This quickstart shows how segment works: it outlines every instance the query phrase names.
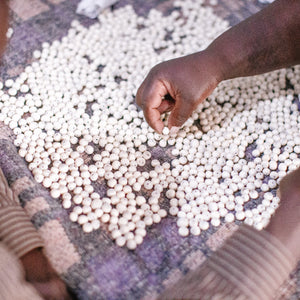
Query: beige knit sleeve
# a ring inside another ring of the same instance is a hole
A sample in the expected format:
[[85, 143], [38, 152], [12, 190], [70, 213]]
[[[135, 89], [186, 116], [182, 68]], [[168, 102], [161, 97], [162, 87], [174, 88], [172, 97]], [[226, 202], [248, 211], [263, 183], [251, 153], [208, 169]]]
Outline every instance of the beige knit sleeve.
[[42, 300], [42, 297], [38, 293], [34, 286], [25, 280], [25, 273], [23, 268], [20, 262], [14, 254], [1, 243], [0, 244], [0, 299], [3, 300]]
[[264, 231], [258, 231], [253, 228], [243, 224], [225, 243], [222, 247], [215, 252], [204, 264], [197, 269], [189, 273], [172, 287], [167, 290], [161, 295], [160, 299], [208, 299], [221, 300], [247, 299], [264, 300], [273, 299], [275, 292], [287, 278], [291, 271], [295, 268], [297, 261], [279, 241], [268, 233]]
[[0, 170], [0, 240], [19, 257], [21, 257], [33, 249], [40, 247], [43, 247], [43, 243], [36, 229], [31, 222], [28, 216], [11, 190], [1, 169]]

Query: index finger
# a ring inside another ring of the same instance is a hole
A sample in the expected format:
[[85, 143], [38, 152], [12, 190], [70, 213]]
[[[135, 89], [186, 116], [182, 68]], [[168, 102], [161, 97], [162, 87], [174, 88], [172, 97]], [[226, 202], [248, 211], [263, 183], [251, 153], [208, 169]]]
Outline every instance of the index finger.
[[159, 108], [163, 100], [162, 99], [168, 92], [166, 88], [163, 83], [159, 81], [155, 81], [154, 83], [147, 84], [143, 83], [139, 89], [137, 93], [136, 100], [137, 103], [143, 110], [144, 115], [147, 122], [154, 130], [160, 133], [162, 132], [164, 125], [160, 118], [161, 114]]

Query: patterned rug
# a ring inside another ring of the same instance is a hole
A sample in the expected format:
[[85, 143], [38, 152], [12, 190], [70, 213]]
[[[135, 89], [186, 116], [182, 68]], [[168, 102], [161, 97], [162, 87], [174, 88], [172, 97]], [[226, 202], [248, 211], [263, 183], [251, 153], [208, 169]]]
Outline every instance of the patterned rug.
[[[24, 160], [18, 155], [17, 150], [13, 143], [14, 136], [8, 127], [2, 124], [0, 128], [0, 165], [12, 188], [17, 193], [22, 204], [30, 216], [34, 224], [45, 241], [47, 254], [53, 265], [76, 295], [80, 299], [153, 299], [162, 291], [192, 269], [198, 266], [206, 260], [238, 226], [237, 224], [224, 225], [217, 229], [211, 227], [199, 236], [192, 236], [183, 238], [179, 236], [175, 218], [169, 217], [163, 219], [161, 223], [151, 226], [143, 243], [134, 252], [116, 246], [105, 230], [100, 229], [89, 234], [85, 234], [79, 225], [71, 222], [65, 209], [62, 208], [60, 201], [52, 198], [47, 190], [35, 182]], [[42, 43], [61, 39], [67, 32], [73, 19], [77, 19], [85, 26], [89, 26], [96, 21], [75, 14], [76, 8], [79, 1], [73, 0], [11, 0], [11, 26], [14, 31], [5, 55], [0, 66], [0, 80], [15, 77], [23, 71], [26, 66], [32, 62], [32, 51], [41, 48]], [[229, 21], [232, 26], [260, 9], [264, 6], [255, 0], [232, 0], [228, 1], [224, 0], [212, 6], [216, 14]], [[121, 0], [113, 9], [129, 4], [132, 5], [137, 14], [145, 16], [153, 7], [167, 14], [172, 8], [173, 0], [151, 0], [147, 1], [139, 0]], [[276, 299], [300, 299], [300, 267], [281, 288], [278, 292]], [[156, 155], [162, 155], [162, 150], [158, 149]], [[211, 1], [206, 1], [209, 6]]]

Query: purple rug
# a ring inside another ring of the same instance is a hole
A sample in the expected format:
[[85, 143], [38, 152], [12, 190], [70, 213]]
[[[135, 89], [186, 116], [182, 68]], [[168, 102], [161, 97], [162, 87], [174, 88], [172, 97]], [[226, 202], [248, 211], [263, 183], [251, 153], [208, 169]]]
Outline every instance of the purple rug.
[[[47, 190], [35, 182], [24, 160], [18, 155], [17, 150], [13, 143], [14, 136], [8, 127], [0, 125], [0, 165], [11, 186], [18, 195], [22, 205], [27, 211], [36, 227], [45, 241], [47, 254], [53, 265], [68, 285], [80, 299], [153, 299], [167, 287], [175, 282], [190, 270], [198, 266], [206, 260], [238, 226], [238, 224], [222, 225], [217, 230], [211, 227], [199, 236], [179, 237], [175, 218], [169, 216], [160, 223], [152, 226], [147, 230], [147, 235], [143, 243], [134, 251], [116, 246], [105, 228], [101, 228], [93, 233], [85, 234], [79, 225], [70, 221], [66, 210], [62, 208], [60, 201], [52, 198]], [[11, 25], [14, 29], [14, 33], [7, 48], [6, 54], [0, 65], [0, 80], [15, 77], [23, 71], [26, 66], [31, 63], [33, 50], [41, 49], [42, 43], [61, 39], [67, 32], [73, 19], [77, 19], [85, 26], [93, 25], [93, 20], [75, 14], [76, 6], [79, 1], [73, 0], [30, 0], [26, 1], [18, 0], [11, 0]], [[223, 0], [213, 7], [216, 14], [226, 19], [233, 25], [261, 9], [263, 5], [253, 0], [244, 1], [240, 0]], [[171, 11], [173, 0], [156, 0], [142, 1], [122, 0], [113, 8], [115, 9], [126, 4], [131, 4], [139, 15], [146, 15], [152, 7], [167, 13]], [[300, 269], [281, 287], [276, 299], [300, 299]], [[165, 155], [165, 159], [171, 159], [170, 155], [157, 147], [155, 156]]]

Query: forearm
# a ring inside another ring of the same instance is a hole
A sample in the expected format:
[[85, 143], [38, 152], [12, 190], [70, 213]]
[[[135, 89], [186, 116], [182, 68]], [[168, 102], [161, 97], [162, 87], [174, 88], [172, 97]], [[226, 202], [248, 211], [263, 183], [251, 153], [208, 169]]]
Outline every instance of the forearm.
[[266, 8], [230, 29], [217, 38], [206, 50], [217, 60], [221, 69], [220, 72], [220, 81], [237, 77], [249, 76], [263, 73], [300, 63], [300, 0], [277, 0]]
[[0, 0], [0, 57], [3, 53], [5, 48], [6, 42], [6, 34], [8, 27], [8, 8], [7, 1], [5, 0]]

